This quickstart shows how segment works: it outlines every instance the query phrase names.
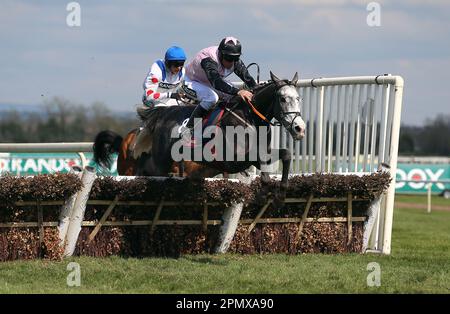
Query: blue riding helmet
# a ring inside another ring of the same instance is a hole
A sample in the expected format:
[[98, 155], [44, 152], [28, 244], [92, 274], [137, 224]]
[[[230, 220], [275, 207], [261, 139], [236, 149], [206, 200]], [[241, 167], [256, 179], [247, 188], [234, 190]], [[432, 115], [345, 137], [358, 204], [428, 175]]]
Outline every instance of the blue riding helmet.
[[186, 55], [183, 49], [177, 46], [173, 46], [169, 48], [168, 48], [165, 54], [165, 60], [168, 61], [185, 61], [186, 59]]

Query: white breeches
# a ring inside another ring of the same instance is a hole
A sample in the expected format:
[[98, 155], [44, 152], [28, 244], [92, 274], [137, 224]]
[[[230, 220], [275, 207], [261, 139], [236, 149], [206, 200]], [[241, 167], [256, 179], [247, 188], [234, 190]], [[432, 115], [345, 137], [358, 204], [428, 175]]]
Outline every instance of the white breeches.
[[224, 99], [228, 99], [232, 97], [232, 96], [221, 92], [216, 90], [209, 86], [202, 83], [195, 81], [191, 81], [186, 75], [185, 80], [185, 84], [190, 88], [196, 91], [197, 97], [200, 101], [200, 106], [206, 110], [209, 110], [218, 102], [219, 98]]

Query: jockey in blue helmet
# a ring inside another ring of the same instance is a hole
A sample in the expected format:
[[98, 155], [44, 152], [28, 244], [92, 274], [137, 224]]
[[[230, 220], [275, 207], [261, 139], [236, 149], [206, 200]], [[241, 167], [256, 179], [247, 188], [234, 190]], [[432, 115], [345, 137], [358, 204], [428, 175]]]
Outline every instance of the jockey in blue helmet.
[[186, 60], [186, 55], [183, 49], [177, 46], [172, 46], [167, 49], [164, 60], [160, 59], [155, 61], [152, 65], [151, 68], [146, 77], [143, 85], [144, 91], [143, 100], [142, 98], [143, 104], [150, 107], [154, 107], [156, 105], [162, 105], [169, 106], [178, 104], [179, 95], [176, 91], [183, 81], [185, 73], [184, 64]]

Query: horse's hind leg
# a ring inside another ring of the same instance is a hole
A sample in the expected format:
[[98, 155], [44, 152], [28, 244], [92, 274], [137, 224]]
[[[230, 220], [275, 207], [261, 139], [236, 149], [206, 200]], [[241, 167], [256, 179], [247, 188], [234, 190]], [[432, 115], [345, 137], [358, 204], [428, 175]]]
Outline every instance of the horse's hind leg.
[[132, 157], [130, 146], [133, 142], [136, 136], [137, 129], [133, 129], [135, 130], [130, 131], [121, 144], [119, 149], [119, 153], [117, 163], [117, 170], [119, 175], [130, 176], [135, 175], [136, 169], [136, 160]]
[[184, 166], [184, 175], [187, 176], [192, 179], [197, 179], [208, 178], [213, 177], [221, 173], [221, 170], [216, 169], [213, 167], [209, 167], [206, 165], [198, 163], [191, 161], [185, 161], [183, 162]]
[[256, 202], [261, 205], [266, 203], [267, 202], [269, 198], [273, 198], [272, 196], [272, 192], [270, 189], [270, 176], [268, 171], [267, 171], [269, 168], [269, 164], [264, 163], [260, 161], [252, 165], [261, 170], [260, 176], [261, 182], [261, 188], [260, 192], [256, 195]]
[[166, 167], [164, 167], [167, 171], [161, 170], [163, 167], [158, 167], [155, 163], [155, 161], [151, 154], [146, 153], [142, 153], [137, 162], [136, 168], [136, 175], [139, 176], [168, 176], [169, 170], [171, 169], [166, 169]]

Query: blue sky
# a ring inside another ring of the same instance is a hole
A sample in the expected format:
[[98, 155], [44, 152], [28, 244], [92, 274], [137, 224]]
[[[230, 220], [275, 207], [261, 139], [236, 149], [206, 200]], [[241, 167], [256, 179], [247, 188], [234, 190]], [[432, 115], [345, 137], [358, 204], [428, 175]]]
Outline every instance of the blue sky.
[[404, 123], [420, 125], [428, 118], [433, 118], [439, 114], [450, 114], [450, 0], [423, 1], [414, 0], [394, 1], [377, 1], [381, 8], [381, 27], [369, 27], [366, 22], [368, 1], [350, 0], [247, 1], [223, 0], [187, 0], [77, 1], [81, 7], [81, 27], [68, 27], [66, 23], [68, 1], [34, 1], [2, 0], [0, 6], [0, 103], [39, 105], [55, 96], [61, 96], [78, 103], [88, 105], [96, 101], [105, 102], [112, 110], [133, 111], [142, 94], [142, 82], [152, 62], [161, 57], [168, 46], [175, 44], [184, 47], [190, 59], [201, 48], [218, 44], [222, 37], [233, 35], [243, 43], [243, 59], [245, 63], [255, 62], [260, 63], [262, 79], [268, 79], [269, 69], [279, 76], [290, 78], [297, 70], [302, 78], [371, 75], [387, 73], [402, 75], [406, 81], [402, 119]]

